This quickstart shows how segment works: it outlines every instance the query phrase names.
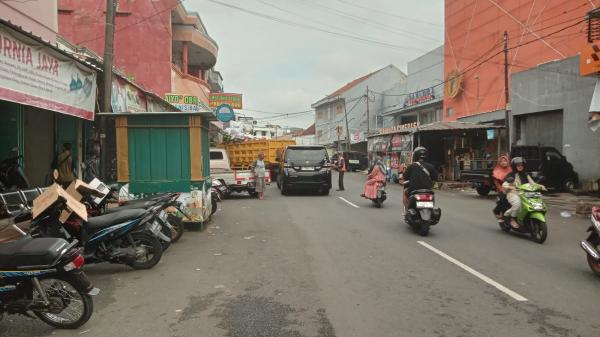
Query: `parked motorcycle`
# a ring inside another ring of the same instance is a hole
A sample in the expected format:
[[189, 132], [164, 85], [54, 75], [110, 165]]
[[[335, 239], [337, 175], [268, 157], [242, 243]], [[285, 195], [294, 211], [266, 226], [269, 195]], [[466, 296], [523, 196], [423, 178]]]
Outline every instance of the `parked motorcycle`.
[[[72, 243], [60, 238], [33, 238], [28, 235], [19, 240], [0, 245], [0, 319], [6, 314], [19, 314], [33, 318], [30, 312], [49, 325], [57, 328], [74, 329], [80, 327], [89, 320], [93, 312], [93, 302], [91, 297], [98, 294], [99, 290], [94, 287], [81, 268], [85, 261], [81, 253], [81, 248], [76, 248], [78, 243], [75, 239]], [[23, 234], [18, 227], [13, 226]]]
[[587, 254], [587, 258], [588, 264], [590, 268], [596, 275], [600, 276], [600, 207], [593, 207], [592, 209], [591, 220], [592, 224], [587, 230], [590, 234], [586, 240], [582, 241], [580, 245]]
[[548, 232], [545, 217], [547, 211], [547, 207], [542, 198], [541, 190], [541, 186], [536, 184], [524, 184], [519, 186], [518, 190], [521, 201], [521, 208], [517, 218], [518, 228], [513, 228], [511, 225], [511, 221], [510, 217], [505, 217], [503, 221], [499, 222], [499, 225], [502, 230], [506, 232], [514, 231], [516, 232], [530, 235], [533, 241], [541, 244], [546, 240]]
[[421, 236], [428, 236], [430, 229], [430, 227], [437, 224], [441, 217], [441, 208], [435, 207], [434, 192], [431, 190], [415, 190], [409, 195], [408, 204], [408, 210], [405, 210], [405, 222], [411, 227]]
[[[73, 198], [69, 199], [61, 188], [55, 185], [43, 193], [55, 193], [60, 197], [39, 214], [33, 213], [33, 220], [31, 224], [31, 235], [37, 237], [58, 237], [70, 240], [76, 239], [84, 249], [84, 256], [89, 263], [109, 262], [113, 263], [126, 264], [135, 269], [148, 269], [153, 267], [160, 261], [163, 251], [161, 242], [158, 238], [161, 234], [161, 225], [155, 221], [157, 214], [141, 209], [134, 209], [88, 218], [83, 205]], [[79, 209], [81, 212], [73, 212], [65, 222], [63, 219], [64, 215], [63, 211]]]
[[22, 156], [17, 156], [0, 161], [0, 192], [11, 191], [17, 189], [25, 189], [30, 187], [29, 182], [19, 162]]

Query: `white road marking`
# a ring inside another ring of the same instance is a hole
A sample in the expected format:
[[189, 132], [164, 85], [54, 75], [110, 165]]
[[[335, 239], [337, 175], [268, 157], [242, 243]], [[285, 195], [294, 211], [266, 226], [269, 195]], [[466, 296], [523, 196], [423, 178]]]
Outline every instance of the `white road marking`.
[[418, 241], [418, 243], [433, 252], [439, 255], [450, 262], [458, 266], [473, 275], [511, 297], [517, 301], [522, 302], [528, 301], [528, 299], [497, 282], [483, 274], [464, 264], [432, 246], [423, 241]]
[[342, 197], [337, 197], [340, 199], [350, 205], [354, 207], [354, 208], [358, 208], [360, 207], [356, 205], [346, 199]]

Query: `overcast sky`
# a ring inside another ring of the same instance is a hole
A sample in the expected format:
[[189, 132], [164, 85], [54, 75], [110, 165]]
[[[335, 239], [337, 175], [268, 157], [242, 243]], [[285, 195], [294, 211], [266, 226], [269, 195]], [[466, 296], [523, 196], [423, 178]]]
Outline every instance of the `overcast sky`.
[[[380, 68], [393, 64], [406, 72], [406, 63], [443, 43], [443, 19], [444, 1], [438, 0], [214, 0], [271, 17], [270, 19], [218, 4], [209, 0], [186, 0], [182, 2], [189, 11], [198, 11], [209, 33], [219, 46], [218, 62], [215, 68], [223, 74], [225, 91], [242, 93], [244, 108], [280, 113], [290, 113], [309, 110], [310, 105], [352, 80]], [[247, 111], [237, 111], [245, 115], [261, 118], [272, 117], [272, 122], [282, 125], [306, 127], [314, 122], [314, 114], [306, 114], [286, 119], [274, 114], [266, 114]], [[314, 30], [319, 29], [352, 37], [344, 37]], [[275, 20], [282, 20], [292, 24], [284, 24]]]

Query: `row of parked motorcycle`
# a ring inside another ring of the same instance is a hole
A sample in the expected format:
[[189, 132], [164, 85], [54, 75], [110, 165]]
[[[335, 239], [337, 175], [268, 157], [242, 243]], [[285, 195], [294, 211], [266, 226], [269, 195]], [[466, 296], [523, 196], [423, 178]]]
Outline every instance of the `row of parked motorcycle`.
[[[149, 269], [156, 265], [170, 245], [178, 241], [184, 233], [184, 217], [191, 218], [180, 201], [178, 193], [159, 194], [137, 200], [119, 201], [117, 190], [95, 179], [88, 184], [78, 180], [67, 187], [55, 184], [47, 188], [16, 190], [9, 193], [0, 194], [0, 204], [4, 205], [16, 223], [30, 222], [28, 233], [13, 224], [13, 230], [21, 232], [22, 238], [11, 242], [0, 244], [0, 319], [5, 315], [18, 314], [37, 318], [54, 327], [69, 329], [78, 328], [88, 321], [93, 311], [92, 297], [100, 292], [81, 269], [84, 264], [107, 262], [127, 265], [134, 269]], [[213, 214], [216, 210], [217, 196], [213, 196]], [[15, 204], [15, 196], [19, 197], [22, 202]]]

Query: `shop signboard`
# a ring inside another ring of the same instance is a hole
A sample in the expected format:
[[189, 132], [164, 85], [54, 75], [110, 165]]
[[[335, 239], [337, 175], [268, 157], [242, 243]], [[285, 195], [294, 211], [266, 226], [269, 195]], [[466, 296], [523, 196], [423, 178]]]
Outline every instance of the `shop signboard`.
[[408, 95], [405, 101], [404, 106], [405, 107], [423, 103], [435, 99], [434, 91], [434, 87], [429, 87], [431, 88], [428, 88], [411, 93]]
[[375, 137], [372, 137], [368, 139], [368, 150], [372, 152], [386, 152], [389, 150], [390, 144], [390, 137], [388, 136], [379, 136]]
[[208, 112], [213, 110], [209, 109], [197, 96], [191, 95], [186, 95], [169, 93], [165, 95], [165, 100], [176, 107], [183, 112]]
[[404, 132], [408, 133], [414, 131], [418, 128], [419, 124], [415, 122], [416, 123], [413, 123], [401, 124], [390, 127], [382, 128], [379, 129], [379, 133], [382, 134], [388, 134], [398, 132]]
[[390, 142], [392, 151], [410, 151], [412, 147], [412, 134], [394, 134], [391, 138]]
[[226, 104], [221, 105], [215, 109], [215, 114], [217, 119], [220, 121], [225, 123], [230, 121], [234, 119], [235, 118], [235, 114], [231, 106], [230, 106]]
[[139, 112], [144, 112], [148, 111], [146, 96], [144, 92], [136, 87], [128, 83], [121, 78], [115, 77], [113, 80], [111, 100], [111, 105], [114, 113], [123, 113], [128, 112], [132, 113]]
[[96, 100], [96, 72], [48, 46], [6, 27], [0, 26], [0, 99], [54, 111], [94, 121], [94, 112]]
[[365, 136], [364, 132], [357, 130], [352, 133], [350, 139], [351, 137], [351, 144], [359, 143], [364, 141], [365, 140]]
[[242, 100], [242, 94], [232, 93], [211, 93], [209, 97], [209, 108], [216, 108], [224, 104], [230, 105], [233, 109], [243, 109]]

